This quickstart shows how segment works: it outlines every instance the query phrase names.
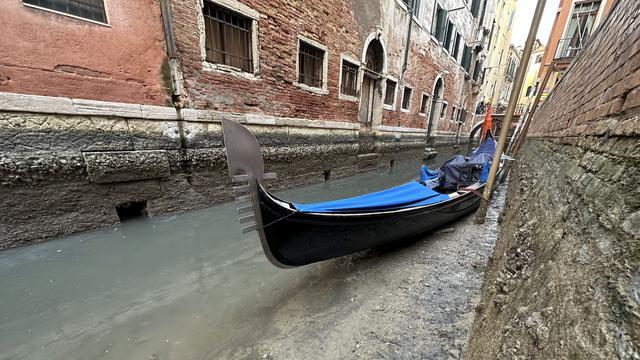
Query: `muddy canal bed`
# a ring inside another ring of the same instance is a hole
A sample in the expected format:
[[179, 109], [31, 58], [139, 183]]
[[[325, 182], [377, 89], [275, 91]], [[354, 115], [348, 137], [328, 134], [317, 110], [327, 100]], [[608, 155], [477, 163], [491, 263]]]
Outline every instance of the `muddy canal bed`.
[[[504, 201], [502, 191], [489, 213], [490, 220], [484, 225], [474, 225], [469, 217], [411, 244], [367, 251], [356, 255], [295, 269], [279, 270], [266, 261], [255, 234], [241, 235], [233, 206], [229, 204], [169, 217], [161, 217], [69, 237], [0, 253], [0, 359], [431, 359], [458, 358], [464, 350], [482, 280], [482, 272], [495, 241], [498, 209]], [[389, 174], [388, 169], [280, 193], [281, 197], [300, 202], [323, 200], [373, 191], [399, 184], [417, 176], [417, 162], [398, 164]], [[441, 161], [451, 153], [445, 153], [433, 162]]]

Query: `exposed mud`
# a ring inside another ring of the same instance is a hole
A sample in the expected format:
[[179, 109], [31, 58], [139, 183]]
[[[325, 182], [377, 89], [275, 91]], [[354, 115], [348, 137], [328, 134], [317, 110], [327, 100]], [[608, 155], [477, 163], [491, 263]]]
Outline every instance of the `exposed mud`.
[[215, 358], [228, 359], [458, 359], [462, 356], [468, 337], [483, 278], [483, 270], [494, 245], [498, 214], [504, 202], [504, 188], [496, 194], [488, 213], [487, 222], [483, 225], [474, 225], [470, 216], [412, 244], [390, 249], [379, 249], [324, 264], [302, 289], [283, 295], [276, 311], [268, 318], [261, 319], [261, 334], [250, 334], [211, 355]]

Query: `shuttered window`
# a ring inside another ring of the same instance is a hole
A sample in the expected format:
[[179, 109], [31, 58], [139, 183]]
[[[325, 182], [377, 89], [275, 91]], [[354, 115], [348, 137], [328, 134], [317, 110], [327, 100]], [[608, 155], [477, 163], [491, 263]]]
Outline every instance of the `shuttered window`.
[[472, 58], [472, 48], [466, 45], [465, 44], [462, 58], [462, 62], [461, 64], [468, 74], [470, 71], [471, 62]]
[[446, 35], [445, 40], [443, 46], [447, 51], [451, 52], [451, 45], [455, 30], [453, 23], [449, 21], [447, 27]]
[[432, 29], [432, 34], [435, 36], [439, 43], [443, 43], [445, 39], [447, 22], [447, 11], [438, 4], [437, 3], [434, 15], [434, 19]]
[[23, 0], [23, 3], [75, 16], [99, 22], [106, 23], [106, 15], [103, 0]]
[[253, 72], [252, 43], [252, 21], [251, 19], [211, 3], [205, 2], [203, 12], [205, 21], [206, 41], [206, 60], [213, 63], [223, 64], [240, 69], [247, 72]]

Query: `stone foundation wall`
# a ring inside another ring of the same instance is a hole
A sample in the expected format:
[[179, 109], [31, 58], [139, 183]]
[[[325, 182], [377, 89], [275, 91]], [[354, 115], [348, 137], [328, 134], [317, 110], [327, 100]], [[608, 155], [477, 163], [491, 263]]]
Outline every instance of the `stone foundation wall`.
[[[371, 132], [363, 131], [358, 124], [237, 114], [227, 114], [208, 111], [184, 110], [179, 114], [173, 108], [94, 102], [61, 98], [0, 94], [0, 134], [0, 216], [0, 248], [10, 247], [61, 235], [107, 226], [119, 222], [116, 206], [132, 202], [145, 202], [150, 216], [202, 208], [230, 200], [232, 193], [226, 165], [220, 119], [224, 116], [245, 124], [256, 136], [262, 147], [267, 169], [278, 174], [278, 180], [271, 183], [270, 188], [275, 190], [347, 176], [381, 166], [389, 166], [390, 160], [421, 159], [425, 149], [425, 130], [390, 127], [381, 127]], [[440, 136], [439, 143], [451, 142], [454, 138]]]
[[584, 138], [577, 142], [537, 140], [526, 142], [523, 156], [514, 167], [510, 180], [507, 206], [503, 214], [499, 239], [487, 269], [481, 302], [477, 309], [473, 332], [466, 358], [473, 359], [634, 359], [640, 356], [640, 293], [640, 198], [637, 187], [640, 182], [640, 151], [634, 138]]

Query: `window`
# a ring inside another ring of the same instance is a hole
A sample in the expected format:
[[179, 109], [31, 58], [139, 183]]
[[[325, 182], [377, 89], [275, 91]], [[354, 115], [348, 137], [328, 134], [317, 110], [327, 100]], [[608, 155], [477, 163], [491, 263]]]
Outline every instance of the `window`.
[[472, 15], [476, 18], [478, 18], [480, 11], [481, 0], [472, 0], [471, 5], [471, 11]]
[[52, 10], [58, 12], [98, 22], [106, 23], [106, 15], [103, 0], [23, 0], [23, 4], [31, 5]]
[[411, 8], [414, 16], [418, 16], [419, 14], [420, 4], [420, 0], [402, 0], [405, 5], [409, 8]]
[[447, 30], [445, 39], [443, 47], [449, 51], [451, 51], [451, 44], [453, 37], [455, 31], [453, 23], [449, 21], [447, 26]]
[[446, 117], [447, 108], [448, 106], [446, 102], [443, 102], [442, 105], [442, 110], [440, 114], [440, 118], [443, 119]]
[[298, 70], [298, 82], [312, 87], [322, 88], [323, 86], [324, 58], [325, 54], [324, 50], [320, 49], [301, 40], [300, 42], [298, 62], [299, 69]]
[[412, 89], [406, 86], [404, 88], [402, 102], [401, 106], [402, 110], [409, 110], [410, 108], [411, 99], [412, 93]]
[[210, 62], [234, 67], [247, 72], [253, 72], [252, 43], [252, 19], [246, 17], [205, 1], [204, 3], [203, 12], [205, 22], [206, 40], [206, 60]]
[[457, 62], [459, 59], [460, 46], [461, 40], [461, 36], [460, 34], [456, 34], [455, 42], [454, 43], [453, 48], [452, 55], [456, 60]]
[[447, 26], [446, 21], [447, 15], [446, 10], [442, 8], [439, 4], [437, 4], [434, 15], [434, 19], [432, 27], [432, 34], [435, 36], [439, 43], [443, 43], [445, 39], [446, 27]]
[[533, 86], [528, 86], [526, 91], [525, 96], [528, 97], [531, 95], [532, 87]]
[[398, 83], [392, 80], [388, 79], [387, 78], [386, 84], [386, 88], [384, 104], [386, 105], [393, 106], [395, 102], [395, 95], [397, 84]]
[[467, 73], [469, 73], [471, 64], [472, 53], [471, 49], [472, 48], [467, 45], [465, 45], [462, 57], [462, 61], [461, 64]]
[[474, 81], [478, 82], [480, 80], [484, 80], [479, 76], [482, 74], [482, 70], [483, 62], [480, 60], [476, 60], [472, 77]]
[[345, 95], [352, 96], [357, 96], [357, 88], [358, 70], [358, 66], [349, 62], [345, 60], [342, 60], [341, 86], [341, 93]]
[[426, 114], [428, 103], [429, 96], [426, 94], [422, 94], [420, 110], [421, 115], [422, 114]]
[[457, 112], [458, 114], [458, 109], [454, 106], [451, 113], [450, 121], [454, 121], [456, 120]]
[[465, 123], [466, 122], [467, 112], [468, 114], [467, 110], [460, 110], [458, 116], [458, 122], [463, 123]]
[[542, 59], [543, 55], [537, 55], [534, 62], [536, 64], [538, 64], [542, 62]]

